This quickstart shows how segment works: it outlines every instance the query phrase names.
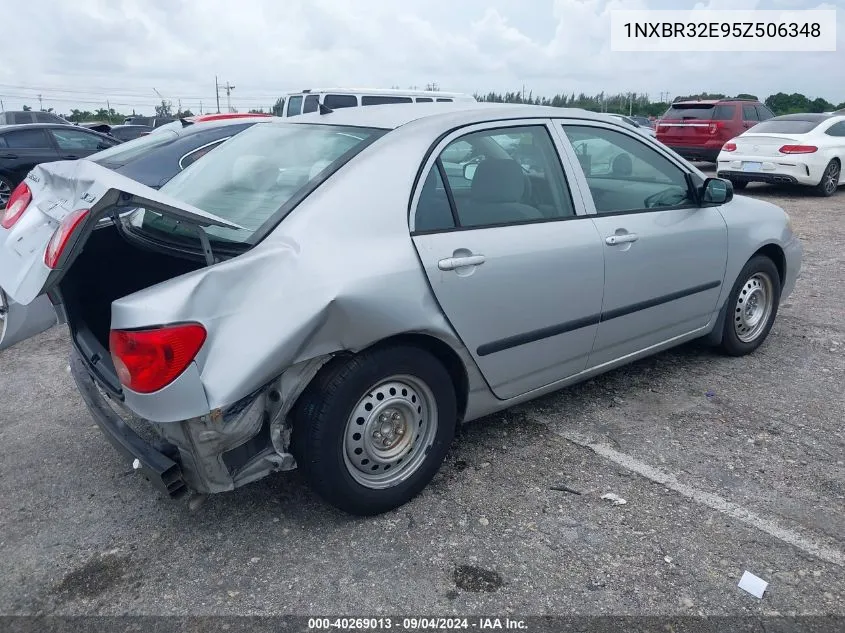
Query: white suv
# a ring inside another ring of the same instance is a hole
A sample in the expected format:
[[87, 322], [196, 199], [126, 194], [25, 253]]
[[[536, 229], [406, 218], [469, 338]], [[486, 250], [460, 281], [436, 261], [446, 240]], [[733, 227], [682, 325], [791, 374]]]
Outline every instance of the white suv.
[[475, 98], [467, 94], [430, 91], [383, 89], [364, 90], [360, 89], [340, 89], [314, 90], [310, 89], [285, 94], [283, 98], [283, 116], [288, 117], [318, 111], [321, 104], [330, 109], [334, 110], [339, 108], [389, 104], [423, 102], [475, 102]]

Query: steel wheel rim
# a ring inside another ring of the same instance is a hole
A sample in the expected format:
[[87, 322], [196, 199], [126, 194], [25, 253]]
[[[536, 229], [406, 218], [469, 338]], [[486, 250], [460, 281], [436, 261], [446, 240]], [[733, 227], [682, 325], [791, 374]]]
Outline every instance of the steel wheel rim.
[[734, 327], [737, 338], [744, 343], [749, 343], [757, 339], [765, 328], [773, 309], [774, 295], [772, 279], [766, 273], [758, 272], [751, 276], [745, 283], [741, 289], [735, 306], [734, 321]]
[[834, 162], [827, 169], [825, 185], [825, 190], [827, 193], [831, 193], [837, 189], [838, 185], [840, 170], [838, 164]]
[[10, 186], [4, 181], [0, 179], [0, 209], [5, 209], [11, 196], [12, 190]]
[[385, 489], [397, 485], [415, 473], [426, 459], [428, 451], [436, 437], [438, 421], [436, 400], [432, 391], [425, 382], [416, 377], [408, 375], [395, 375], [377, 383], [358, 401], [347, 421], [343, 441], [343, 455], [347, 471], [358, 484], [373, 489]]

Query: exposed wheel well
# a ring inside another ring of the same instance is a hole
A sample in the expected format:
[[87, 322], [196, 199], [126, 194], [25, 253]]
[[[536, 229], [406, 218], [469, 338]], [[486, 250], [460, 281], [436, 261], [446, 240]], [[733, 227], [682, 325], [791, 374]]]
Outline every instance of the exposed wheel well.
[[375, 344], [369, 349], [402, 344], [411, 345], [426, 350], [441, 362], [451, 377], [455, 390], [457, 401], [458, 422], [462, 421], [466, 412], [469, 388], [467, 373], [462, 361], [455, 351], [446, 343], [432, 336], [416, 333], [406, 333], [387, 338]]
[[768, 244], [756, 251], [752, 257], [758, 255], [762, 255], [768, 257], [775, 265], [778, 271], [781, 286], [782, 288], [786, 275], [786, 264], [784, 252], [777, 244]]

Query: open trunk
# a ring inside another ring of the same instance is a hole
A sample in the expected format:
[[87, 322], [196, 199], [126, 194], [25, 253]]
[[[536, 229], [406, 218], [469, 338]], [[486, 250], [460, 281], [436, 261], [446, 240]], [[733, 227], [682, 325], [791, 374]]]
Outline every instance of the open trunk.
[[83, 249], [59, 283], [58, 288], [75, 345], [103, 386], [116, 395], [120, 395], [121, 389], [108, 349], [112, 301], [164, 281], [203, 267], [205, 262], [182, 258], [147, 249], [124, 237], [113, 224], [93, 231]]

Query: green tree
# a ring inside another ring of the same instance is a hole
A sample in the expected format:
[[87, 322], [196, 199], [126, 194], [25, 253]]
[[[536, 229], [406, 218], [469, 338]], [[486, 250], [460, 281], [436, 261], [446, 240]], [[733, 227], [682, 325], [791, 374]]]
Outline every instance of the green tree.
[[279, 97], [272, 108], [272, 114], [275, 116], [283, 116], [284, 99]]
[[32, 110], [31, 106], [25, 105], [22, 107], [22, 110], [27, 112]]

